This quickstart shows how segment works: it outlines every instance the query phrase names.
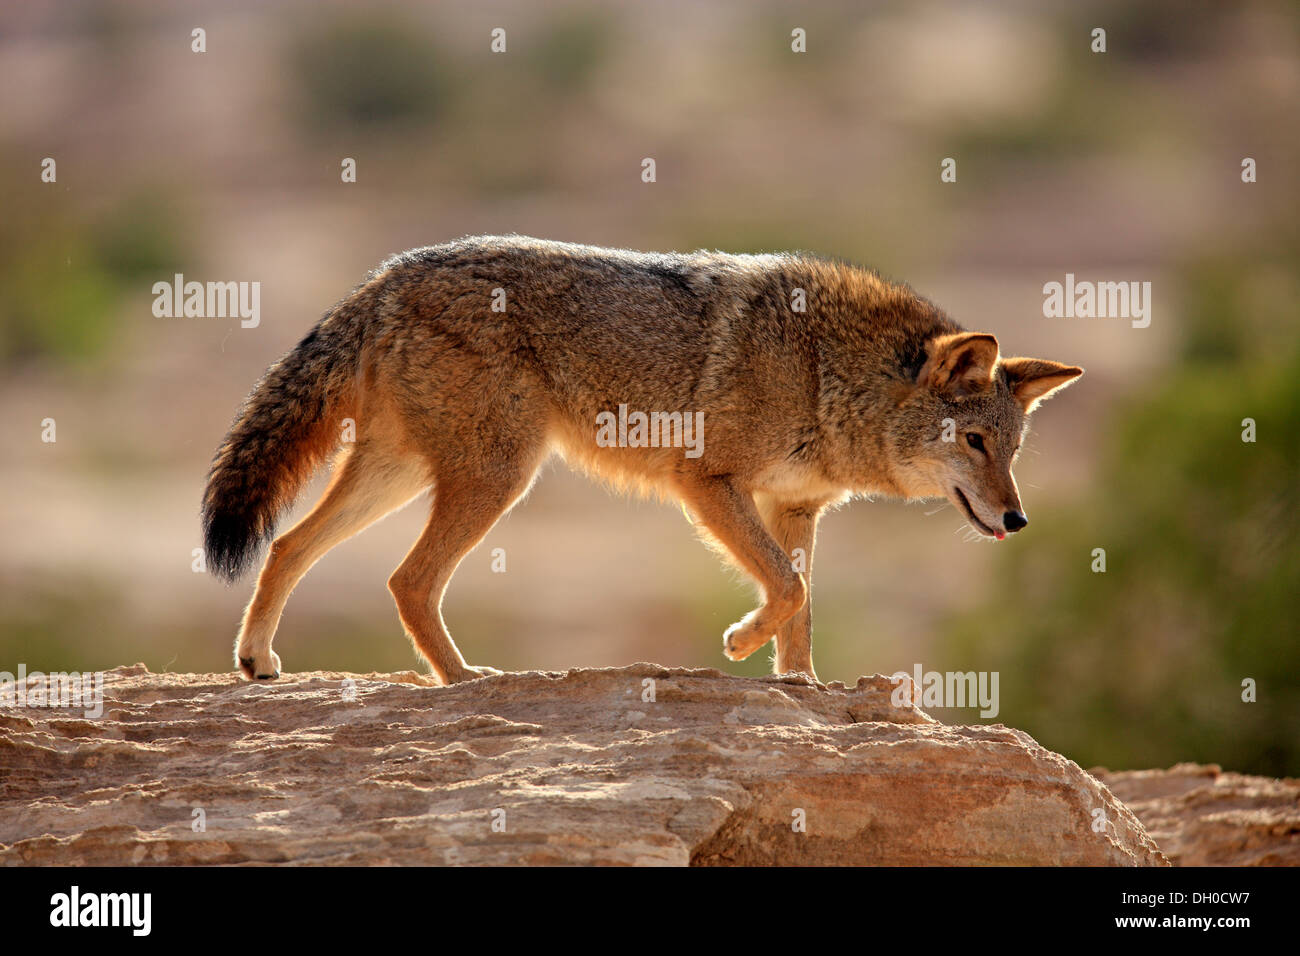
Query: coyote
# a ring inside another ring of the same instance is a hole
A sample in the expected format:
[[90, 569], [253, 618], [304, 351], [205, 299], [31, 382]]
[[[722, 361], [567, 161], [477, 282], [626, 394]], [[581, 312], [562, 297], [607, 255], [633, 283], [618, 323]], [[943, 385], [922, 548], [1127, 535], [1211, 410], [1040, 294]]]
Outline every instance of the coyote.
[[[458, 564], [526, 492], [550, 452], [613, 485], [680, 501], [707, 542], [760, 584], [763, 603], [724, 632], [724, 656], [741, 661], [775, 638], [775, 671], [813, 677], [809, 577], [817, 521], [828, 507], [858, 495], [949, 499], [978, 533], [1000, 539], [1028, 524], [1011, 471], [1033, 406], [1083, 373], [1082, 368], [1035, 358], [1002, 358], [993, 334], [965, 331], [928, 300], [863, 268], [799, 254], [643, 253], [511, 236], [469, 238], [394, 255], [335, 307], [255, 385], [213, 459], [202, 506], [207, 563], [232, 582], [248, 566], [319, 465], [342, 443], [328, 488], [310, 514], [272, 542], [236, 641], [236, 663], [247, 679], [274, 680], [282, 666], [271, 644], [287, 597], [307, 570], [330, 549], [431, 488], [429, 523], [388, 583], [405, 630], [443, 685], [500, 672], [466, 664], [440, 614], [443, 595]], [[693, 427], [694, 455], [675, 444], [685, 424]], [[659, 427], [647, 441], [646, 414], [659, 414]], [[355, 427], [355, 441], [341, 442], [344, 426]]]

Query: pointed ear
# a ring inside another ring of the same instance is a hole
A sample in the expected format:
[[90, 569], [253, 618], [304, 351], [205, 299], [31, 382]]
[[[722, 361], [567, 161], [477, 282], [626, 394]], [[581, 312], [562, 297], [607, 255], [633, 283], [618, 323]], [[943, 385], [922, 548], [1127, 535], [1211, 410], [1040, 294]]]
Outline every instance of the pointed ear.
[[995, 337], [989, 333], [963, 332], [934, 337], [927, 344], [927, 359], [917, 377], [917, 384], [961, 397], [980, 391], [990, 386], [999, 354], [999, 346]]
[[1013, 394], [1027, 412], [1037, 404], [1082, 375], [1084, 371], [1081, 367], [1066, 365], [1052, 361], [1021, 357], [1002, 359], [1001, 366], [1005, 371]]

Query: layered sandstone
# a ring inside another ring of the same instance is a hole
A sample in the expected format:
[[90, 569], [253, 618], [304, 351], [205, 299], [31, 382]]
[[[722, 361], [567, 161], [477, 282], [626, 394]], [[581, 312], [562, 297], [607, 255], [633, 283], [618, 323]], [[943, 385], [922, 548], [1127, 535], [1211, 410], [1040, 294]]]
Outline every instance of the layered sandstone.
[[151, 674], [141, 664], [107, 672], [103, 716], [91, 719], [67, 710], [11, 707], [0, 710], [0, 861], [9, 864], [920, 864], [1161, 865], [1166, 861], [1137, 817], [1086, 771], [1013, 728], [942, 725], [913, 707], [894, 707], [889, 680], [880, 676], [821, 688], [799, 678], [742, 679], [715, 672], [640, 664], [624, 668], [506, 674], [442, 689], [411, 672], [385, 675], [291, 674], [274, 684], [248, 684], [226, 674]]

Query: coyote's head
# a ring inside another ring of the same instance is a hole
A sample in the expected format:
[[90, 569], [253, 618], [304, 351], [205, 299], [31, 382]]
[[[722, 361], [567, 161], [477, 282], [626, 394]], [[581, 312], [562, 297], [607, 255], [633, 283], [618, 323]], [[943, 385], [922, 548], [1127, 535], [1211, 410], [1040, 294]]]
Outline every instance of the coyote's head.
[[947, 497], [979, 533], [1000, 539], [1028, 524], [1011, 469], [1017, 456], [1030, 412], [1038, 403], [1082, 374], [1084, 369], [1038, 358], [1000, 358], [998, 340], [988, 333], [962, 332], [934, 337], [927, 343], [926, 357], [914, 383], [900, 404], [891, 434], [897, 475], [910, 497]]

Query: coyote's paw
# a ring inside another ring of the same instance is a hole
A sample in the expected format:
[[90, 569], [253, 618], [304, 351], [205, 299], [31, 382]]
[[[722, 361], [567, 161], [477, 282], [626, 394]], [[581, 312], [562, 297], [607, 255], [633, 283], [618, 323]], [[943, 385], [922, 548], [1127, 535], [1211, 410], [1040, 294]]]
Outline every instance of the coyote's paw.
[[773, 673], [774, 677], [786, 681], [800, 680], [806, 683], [819, 686], [825, 686], [817, 676], [810, 663], [806, 666], [794, 667], [782, 670], [778, 667]]
[[727, 629], [723, 638], [723, 650], [726, 657], [733, 661], [743, 661], [769, 641], [773, 635], [757, 621], [755, 615], [751, 614]]
[[448, 685], [462, 682], [475, 680], [486, 677], [501, 676], [504, 672], [488, 666], [468, 666], [467, 664], [463, 671], [452, 677], [447, 682]]
[[277, 654], [272, 651], [268, 651], [267, 655], [262, 657], [255, 656], [245, 657], [237, 652], [237, 664], [244, 677], [249, 680], [264, 681], [274, 680], [280, 676], [281, 662]]

